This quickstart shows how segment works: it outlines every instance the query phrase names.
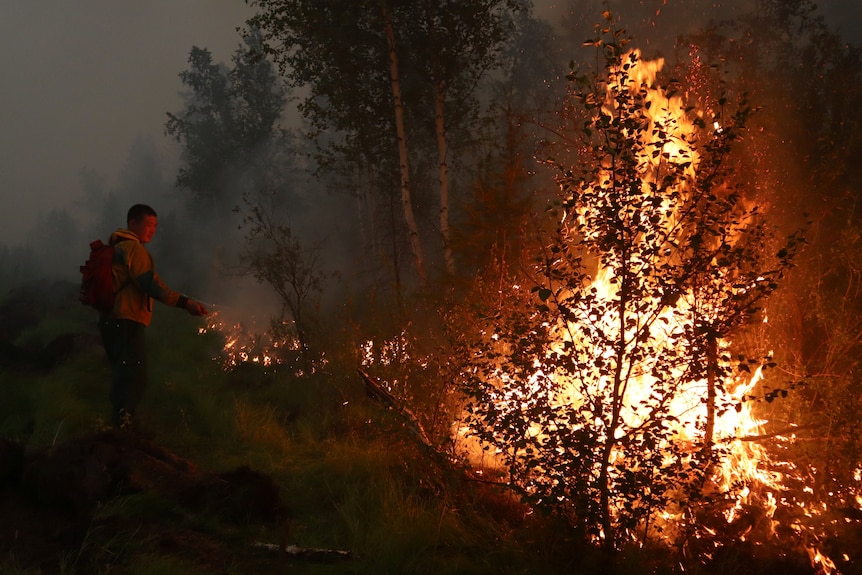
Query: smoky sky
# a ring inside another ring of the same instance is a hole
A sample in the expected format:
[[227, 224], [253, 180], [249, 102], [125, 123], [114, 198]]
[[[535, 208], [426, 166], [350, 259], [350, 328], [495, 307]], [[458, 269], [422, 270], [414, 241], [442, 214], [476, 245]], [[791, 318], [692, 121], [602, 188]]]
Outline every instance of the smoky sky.
[[[146, 0], [142, 2], [110, 0], [7, 0], [0, 5], [0, 69], [4, 75], [0, 91], [0, 188], [4, 200], [0, 217], [0, 243], [20, 243], [40, 213], [72, 206], [81, 194], [80, 174], [87, 169], [103, 177], [109, 189], [138, 137], [151, 137], [164, 164], [167, 180], [174, 178], [178, 146], [163, 135], [166, 112], [181, 110], [179, 71], [187, 69], [187, 57], [192, 46], [208, 48], [217, 62], [227, 62], [241, 41], [236, 31], [254, 11], [241, 0]], [[727, 18], [755, 1], [751, 0], [708, 1], [704, 0], [609, 0], [610, 8], [637, 29], [665, 29], [669, 35], [688, 31], [709, 20]], [[604, 8], [601, 0], [536, 0], [536, 12], [558, 27], [557, 33], [583, 36]], [[862, 0], [822, 0], [818, 3], [829, 23], [858, 45], [862, 19]], [[559, 29], [565, 15], [575, 13], [583, 27], [575, 30]]]
[[[606, 9], [610, 10], [618, 21], [634, 38], [639, 47], [647, 49], [651, 47], [658, 51], [670, 49], [676, 36], [697, 31], [700, 27], [712, 21], [717, 22], [729, 19], [754, 9], [759, 0], [537, 0], [537, 12], [553, 23], [566, 23], [557, 27], [557, 33], [577, 35], [576, 41], [590, 37], [593, 26], [600, 21], [599, 15]], [[862, 42], [862, 0], [813, 0], [828, 26], [857, 46]]]
[[167, 111], [179, 111], [181, 85], [177, 74], [187, 68], [187, 58], [192, 45], [209, 48], [217, 61], [226, 61], [241, 42], [236, 30], [252, 12], [241, 0], [146, 0], [141, 2], [109, 0], [11, 0], [0, 3], [0, 68], [4, 75], [0, 91], [0, 188], [4, 199], [0, 220], [0, 242], [16, 243], [40, 211], [69, 206], [80, 193], [80, 173], [89, 169], [103, 176], [110, 186], [137, 136], [150, 135], [166, 161], [176, 155], [174, 145], [162, 134]]

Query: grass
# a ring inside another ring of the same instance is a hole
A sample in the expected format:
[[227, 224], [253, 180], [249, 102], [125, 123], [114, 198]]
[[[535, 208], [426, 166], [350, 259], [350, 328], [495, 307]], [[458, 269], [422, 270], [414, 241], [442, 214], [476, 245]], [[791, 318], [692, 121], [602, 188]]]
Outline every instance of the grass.
[[[290, 521], [274, 524], [237, 523], [207, 511], [193, 513], [154, 493], [144, 492], [105, 501], [91, 518], [80, 543], [56, 558], [52, 573], [79, 574], [165, 575], [294, 573], [299, 575], [374, 574], [523, 574], [672, 572], [654, 551], [628, 549], [611, 568], [601, 563], [599, 553], [574, 541], [567, 527], [529, 514], [507, 494], [440, 468], [425, 456], [395, 416], [367, 397], [353, 366], [328, 365], [327, 371], [298, 378], [289, 371], [250, 365], [228, 373], [215, 358], [223, 345], [216, 333], [198, 334], [198, 319], [160, 307], [147, 333], [150, 362], [149, 386], [138, 414], [145, 427], [154, 434], [153, 442], [213, 474], [247, 466], [270, 477], [278, 487]], [[110, 375], [100, 348], [83, 350], [54, 367], [0, 370], [0, 436], [35, 450], [84, 435], [106, 427]], [[20, 333], [15, 345], [37, 347], [64, 333], [95, 333], [94, 317], [73, 306]], [[351, 560], [311, 561], [253, 547], [254, 542], [351, 551]], [[0, 573], [35, 575], [43, 571], [25, 568], [14, 556], [0, 558]], [[741, 558], [738, 573], [747, 572]], [[351, 357], [346, 351], [331, 357]]]
[[[364, 397], [363, 386], [350, 368], [300, 378], [255, 366], [241, 374], [224, 372], [215, 358], [221, 344], [212, 334], [197, 335], [197, 320], [161, 307], [148, 331], [151, 380], [139, 412], [144, 425], [155, 434], [155, 443], [215, 474], [245, 465], [273, 478], [291, 518], [288, 526], [229, 525], [217, 517], [187, 515], [149, 493], [109, 501], [99, 509], [81, 547], [58, 558], [58, 573], [186, 574], [211, 572], [250, 573], [290, 572], [299, 574], [462, 573], [552, 573], [561, 562], [531, 536], [529, 547], [520, 543], [528, 527], [534, 535], [541, 532], [492, 508], [483, 492], [486, 488], [448, 477], [420, 454], [405, 431], [387, 413]], [[33, 450], [105, 427], [109, 373], [99, 349], [75, 356], [51, 370], [0, 373], [4, 399], [0, 404], [0, 435]], [[145, 527], [155, 520], [166, 521], [190, 539], [217, 539], [226, 550], [216, 570], [193, 554], [165, 551], [153, 543], [156, 536]], [[355, 557], [348, 561], [318, 562], [288, 558], [286, 567], [276, 553], [251, 549], [252, 541], [279, 543], [286, 539], [287, 543], [307, 547], [350, 550]], [[54, 316], [23, 334], [21, 341], [33, 346], [66, 331], [94, 332], [92, 318], [73, 308], [67, 317]], [[11, 561], [2, 572], [29, 574]]]

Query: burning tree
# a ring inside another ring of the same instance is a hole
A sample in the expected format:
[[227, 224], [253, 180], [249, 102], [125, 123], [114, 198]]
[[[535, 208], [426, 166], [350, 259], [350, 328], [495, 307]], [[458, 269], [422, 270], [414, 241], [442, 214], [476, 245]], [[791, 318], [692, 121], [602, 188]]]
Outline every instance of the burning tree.
[[759, 317], [763, 300], [775, 290], [801, 240], [793, 235], [779, 248], [774, 247], [765, 219], [732, 172], [732, 144], [740, 137], [752, 108], [741, 98], [732, 105], [724, 97], [707, 110], [687, 105], [678, 83], [658, 84], [662, 61], [644, 61], [637, 50], [627, 50], [623, 33], [606, 27], [604, 39], [593, 42], [605, 57], [603, 73], [570, 76], [572, 95], [581, 120], [570, 143], [578, 156], [572, 167], [557, 161], [562, 199], [552, 211], [556, 225], [539, 235], [538, 256], [524, 266], [525, 273], [504, 287], [497, 306], [483, 306], [474, 331], [465, 335], [459, 378], [469, 399], [461, 432], [475, 436], [485, 450], [493, 452], [508, 474], [510, 483], [530, 505], [563, 516], [589, 540], [599, 542], [606, 550], [685, 526], [685, 518], [696, 501], [719, 500], [745, 485], [722, 476], [723, 465], [741, 431], [738, 426], [752, 372], [770, 360], [742, 357], [731, 345], [730, 336]]

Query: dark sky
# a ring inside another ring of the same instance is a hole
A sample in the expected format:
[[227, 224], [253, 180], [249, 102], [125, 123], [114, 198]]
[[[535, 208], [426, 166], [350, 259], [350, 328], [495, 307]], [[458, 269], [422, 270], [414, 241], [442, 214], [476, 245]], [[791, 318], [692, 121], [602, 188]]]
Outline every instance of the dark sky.
[[[162, 134], [167, 112], [181, 109], [179, 72], [186, 69], [188, 53], [193, 45], [210, 49], [217, 61], [227, 62], [241, 40], [235, 30], [253, 11], [241, 0], [5, 0], [0, 5], [0, 69], [4, 73], [0, 95], [0, 182], [4, 202], [0, 217], [0, 243], [20, 243], [40, 212], [69, 206], [81, 196], [79, 176], [84, 169], [94, 170], [111, 188], [137, 136], [150, 136], [165, 160], [167, 178], [172, 179], [177, 147]], [[726, 17], [753, 0], [609, 0], [613, 10], [632, 20], [651, 20], [658, 27], [682, 31], [709, 18]], [[862, 0], [820, 0], [825, 16], [851, 36], [862, 27]], [[569, 10], [569, 0], [536, 0], [538, 12], [558, 22], [560, 12]], [[586, 21], [601, 12], [601, 0], [581, 0], [579, 5]], [[862, 38], [853, 37], [855, 44], [862, 43]]]

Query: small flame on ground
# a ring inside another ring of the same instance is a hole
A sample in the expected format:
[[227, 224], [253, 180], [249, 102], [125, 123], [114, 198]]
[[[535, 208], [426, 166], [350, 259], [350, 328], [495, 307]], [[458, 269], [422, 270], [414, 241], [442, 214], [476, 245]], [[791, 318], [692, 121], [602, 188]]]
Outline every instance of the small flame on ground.
[[283, 357], [285, 350], [297, 351], [299, 346], [296, 339], [288, 336], [277, 338], [271, 337], [271, 331], [267, 329], [259, 330], [254, 322], [247, 324], [241, 321], [228, 321], [218, 311], [207, 317], [206, 325], [199, 329], [199, 333], [217, 332], [224, 337], [225, 342], [220, 354], [215, 360], [220, 361], [224, 370], [230, 371], [243, 364], [255, 364], [267, 367], [280, 365], [284, 363]]

